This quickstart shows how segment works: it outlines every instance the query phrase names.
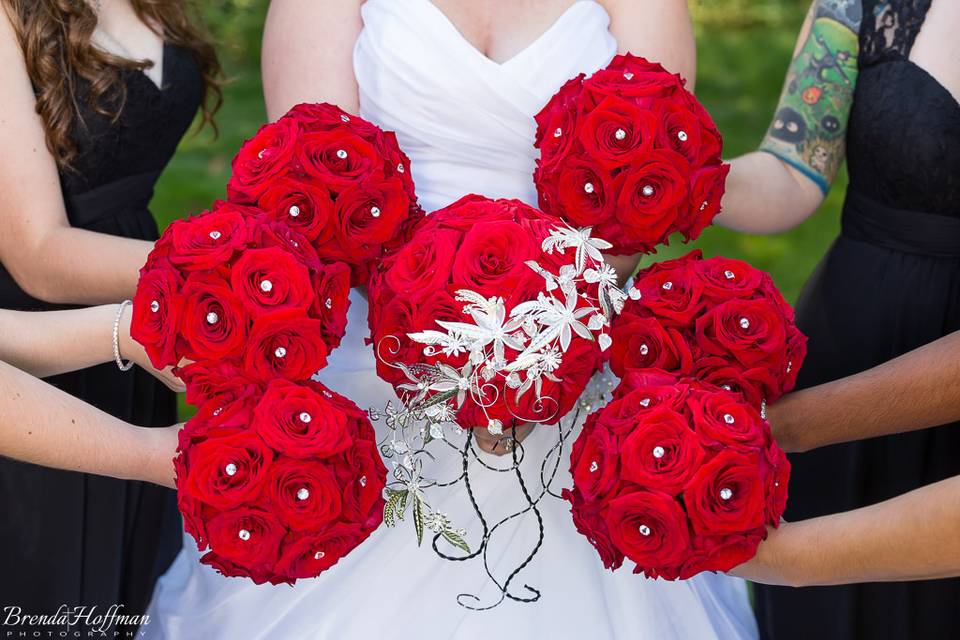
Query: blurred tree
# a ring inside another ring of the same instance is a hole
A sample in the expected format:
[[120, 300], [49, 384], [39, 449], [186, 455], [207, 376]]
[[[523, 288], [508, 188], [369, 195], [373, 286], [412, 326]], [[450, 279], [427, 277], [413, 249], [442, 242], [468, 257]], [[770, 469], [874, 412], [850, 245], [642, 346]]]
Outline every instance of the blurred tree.
[[798, 10], [803, 11], [809, 4], [809, 0], [690, 0], [690, 10], [699, 26], [710, 27], [717, 27], [776, 26], [792, 24]]
[[198, 3], [202, 17], [216, 38], [221, 50], [221, 54], [229, 65], [259, 65], [261, 35], [269, 0], [205, 0]]

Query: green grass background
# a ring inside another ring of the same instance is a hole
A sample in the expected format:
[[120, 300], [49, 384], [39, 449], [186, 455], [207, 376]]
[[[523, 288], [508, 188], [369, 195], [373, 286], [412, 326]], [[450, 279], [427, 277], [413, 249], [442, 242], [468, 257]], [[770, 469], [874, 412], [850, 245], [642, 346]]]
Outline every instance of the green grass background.
[[[762, 138], [776, 104], [784, 76], [806, 8], [806, 0], [694, 0], [690, 4], [696, 25], [698, 53], [697, 93], [715, 119], [724, 137], [726, 158], [753, 150]], [[172, 220], [203, 209], [224, 194], [232, 157], [244, 139], [249, 138], [265, 120], [259, 65], [261, 32], [268, 0], [208, 0], [201, 5], [205, 20], [217, 39], [228, 77], [224, 105], [217, 118], [221, 134], [215, 140], [208, 130], [186, 137], [159, 183], [152, 207], [162, 229]], [[795, 300], [800, 288], [839, 230], [839, 210], [847, 179], [843, 171], [820, 211], [790, 233], [764, 237], [750, 236], [715, 227], [707, 229], [696, 243], [663, 248], [652, 260], [675, 257], [697, 246], [708, 256], [720, 254], [745, 260], [769, 272], [789, 300]]]

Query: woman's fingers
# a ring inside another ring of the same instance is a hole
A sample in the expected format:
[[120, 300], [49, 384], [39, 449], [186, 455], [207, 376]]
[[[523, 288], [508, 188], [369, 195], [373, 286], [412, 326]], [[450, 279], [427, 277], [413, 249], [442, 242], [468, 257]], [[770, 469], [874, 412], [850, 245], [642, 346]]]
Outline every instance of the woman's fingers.
[[180, 393], [185, 392], [186, 388], [184, 382], [173, 373], [173, 367], [169, 367], [161, 371], [153, 373], [170, 389], [175, 392]]
[[523, 424], [516, 428], [509, 428], [504, 430], [503, 434], [496, 435], [490, 433], [486, 428], [474, 428], [474, 434], [478, 447], [485, 452], [494, 455], [499, 455], [501, 456], [511, 454], [515, 446], [516, 441], [523, 441], [533, 429], [534, 425], [530, 424]]

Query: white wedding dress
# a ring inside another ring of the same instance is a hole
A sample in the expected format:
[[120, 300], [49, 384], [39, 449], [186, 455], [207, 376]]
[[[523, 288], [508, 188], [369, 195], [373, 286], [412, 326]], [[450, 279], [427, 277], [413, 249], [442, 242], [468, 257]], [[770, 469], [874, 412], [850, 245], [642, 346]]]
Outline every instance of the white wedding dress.
[[[542, 548], [512, 582], [509, 592], [522, 598], [533, 595], [524, 585], [542, 592], [537, 602], [523, 603], [508, 599], [490, 611], [471, 611], [456, 602], [460, 593], [464, 603], [482, 607], [499, 601], [501, 592], [486, 574], [481, 560], [453, 562], [439, 558], [429, 546], [430, 535], [418, 549], [409, 515], [396, 530], [384, 527], [319, 579], [299, 581], [295, 586], [257, 586], [245, 579], [226, 579], [200, 563], [193, 539], [186, 536], [184, 550], [158, 585], [143, 632], [146, 638], [212, 638], [437, 639], [628, 638], [694, 640], [756, 638], [757, 631], [744, 582], [723, 575], [705, 574], [684, 582], [652, 581], [631, 573], [626, 566], [614, 574], [604, 569], [594, 549], [574, 528], [567, 503], [547, 495], [540, 504], [545, 533]], [[537, 203], [533, 182], [535, 115], [567, 78], [605, 66], [617, 51], [605, 10], [593, 1], [576, 2], [541, 38], [503, 64], [494, 63], [471, 45], [430, 0], [368, 0], [363, 7], [364, 28], [353, 53], [362, 116], [396, 133], [411, 162], [420, 202], [430, 212], [470, 192]], [[362, 341], [368, 335], [365, 300], [353, 295], [347, 336], [320, 379], [363, 407], [383, 407], [393, 391], [375, 375], [373, 350]], [[530, 512], [494, 533], [487, 558], [491, 573], [502, 583], [535, 548], [539, 532], [535, 516]], [[526, 506], [514, 474], [488, 471], [471, 459], [471, 477], [476, 497], [489, 524]], [[470, 544], [475, 549], [482, 531], [461, 484], [452, 489], [435, 489], [427, 496], [433, 507], [449, 515], [457, 527], [466, 527]], [[540, 462], [557, 439], [555, 428], [539, 427], [523, 442], [528, 461], [521, 465], [532, 492], [539, 487]], [[462, 458], [451, 450], [425, 473], [446, 480], [459, 476]], [[569, 486], [569, 442], [553, 490]], [[491, 464], [510, 465], [507, 459], [488, 458]], [[444, 550], [454, 556], [462, 553], [448, 545]]]

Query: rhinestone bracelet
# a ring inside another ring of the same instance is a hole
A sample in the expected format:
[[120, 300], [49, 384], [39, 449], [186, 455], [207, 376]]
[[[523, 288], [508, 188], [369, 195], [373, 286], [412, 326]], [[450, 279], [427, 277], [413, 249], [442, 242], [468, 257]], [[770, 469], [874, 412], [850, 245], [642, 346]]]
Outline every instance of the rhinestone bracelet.
[[114, 359], [118, 367], [122, 371], [129, 371], [134, 365], [133, 361], [124, 363], [120, 353], [119, 342], [120, 323], [124, 312], [127, 306], [131, 304], [131, 300], [124, 300], [120, 305], [116, 315], [113, 327], [113, 349]]

